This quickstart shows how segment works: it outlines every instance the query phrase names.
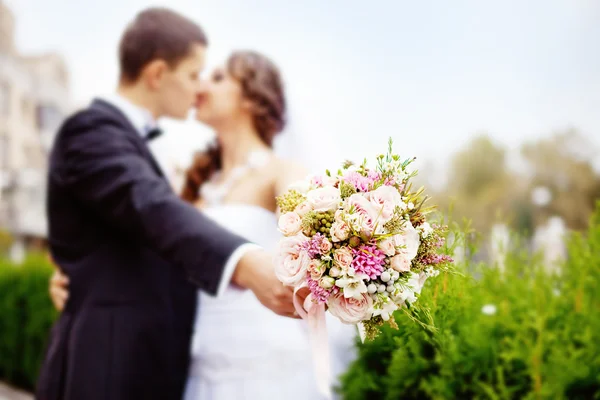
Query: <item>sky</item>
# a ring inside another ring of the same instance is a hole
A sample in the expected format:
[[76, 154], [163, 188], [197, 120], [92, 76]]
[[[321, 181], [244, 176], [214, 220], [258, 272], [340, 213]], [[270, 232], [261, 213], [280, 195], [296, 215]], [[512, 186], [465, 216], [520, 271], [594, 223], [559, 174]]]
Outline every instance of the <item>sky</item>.
[[[337, 166], [342, 159], [360, 160], [385, 151], [388, 138], [393, 137], [396, 151], [404, 157], [416, 156], [421, 162], [432, 161], [439, 167], [474, 135], [486, 131], [499, 143], [515, 150], [523, 141], [530, 141], [567, 128], [575, 128], [600, 146], [600, 0], [409, 1], [317, 0], [290, 1], [272, 0], [172, 0], [163, 3], [138, 0], [83, 1], [79, 0], [4, 0], [17, 16], [17, 46], [26, 53], [57, 51], [63, 54], [71, 73], [71, 91], [74, 105], [86, 104], [94, 95], [113, 92], [117, 74], [116, 47], [123, 28], [144, 7], [166, 4], [201, 24], [209, 35], [209, 67], [218, 65], [232, 49], [248, 48], [264, 52], [280, 66], [286, 83], [290, 121], [281, 140], [281, 153], [305, 163], [312, 170]], [[163, 121], [168, 134], [154, 145], [162, 163], [187, 165], [192, 150], [203, 147], [211, 132], [193, 121]]]

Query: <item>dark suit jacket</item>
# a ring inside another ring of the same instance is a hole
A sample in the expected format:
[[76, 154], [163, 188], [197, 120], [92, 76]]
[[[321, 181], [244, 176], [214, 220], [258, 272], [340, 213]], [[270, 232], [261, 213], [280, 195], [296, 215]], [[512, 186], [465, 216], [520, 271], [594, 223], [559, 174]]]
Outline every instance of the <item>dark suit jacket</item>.
[[181, 399], [188, 367], [190, 338], [196, 301], [195, 289], [186, 279], [202, 290], [215, 294], [228, 256], [246, 240], [224, 231], [174, 194], [143, 139], [123, 114], [110, 104], [97, 99], [90, 107], [73, 115], [61, 127], [51, 153], [48, 186], [49, 241], [53, 257], [70, 278], [70, 296], [64, 311], [52, 330], [46, 357], [39, 377], [36, 398], [43, 400]]

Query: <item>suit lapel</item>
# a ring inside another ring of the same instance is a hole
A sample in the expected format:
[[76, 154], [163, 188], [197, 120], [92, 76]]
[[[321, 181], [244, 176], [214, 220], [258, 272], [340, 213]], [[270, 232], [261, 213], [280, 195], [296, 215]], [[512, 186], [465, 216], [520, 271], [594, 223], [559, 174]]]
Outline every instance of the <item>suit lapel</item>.
[[92, 104], [91, 107], [104, 113], [108, 113], [124, 124], [125, 129], [123, 130], [130, 136], [131, 136], [135, 144], [159, 175], [164, 178], [166, 176], [163, 172], [144, 139], [141, 136], [137, 130], [123, 113], [121, 110], [109, 103], [100, 99], [95, 99]]

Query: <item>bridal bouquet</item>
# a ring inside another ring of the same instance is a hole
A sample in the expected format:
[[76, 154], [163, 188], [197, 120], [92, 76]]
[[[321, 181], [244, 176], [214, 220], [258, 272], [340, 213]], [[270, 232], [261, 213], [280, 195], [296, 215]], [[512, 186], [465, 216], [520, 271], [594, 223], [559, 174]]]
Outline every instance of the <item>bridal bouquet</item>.
[[369, 168], [366, 161], [360, 166], [347, 161], [335, 175], [328, 171], [322, 176], [313, 176], [290, 187], [288, 191], [277, 199], [280, 210], [279, 229], [284, 236], [279, 245], [276, 274], [283, 283], [296, 289], [306, 287], [311, 291], [303, 307], [306, 311], [317, 304], [347, 324], [358, 324], [363, 337], [374, 338], [381, 325], [387, 322], [394, 326], [394, 319], [390, 317], [394, 311], [409, 306], [416, 301], [427, 278], [436, 276], [451, 265], [451, 258], [441, 253], [446, 227], [427, 222], [427, 215], [433, 208], [423, 207], [426, 200], [422, 188], [413, 192], [410, 180], [416, 175], [416, 171], [410, 172], [409, 167], [414, 159], [401, 160], [399, 156], [392, 153], [392, 143], [390, 139], [388, 154], [377, 156], [375, 168]]

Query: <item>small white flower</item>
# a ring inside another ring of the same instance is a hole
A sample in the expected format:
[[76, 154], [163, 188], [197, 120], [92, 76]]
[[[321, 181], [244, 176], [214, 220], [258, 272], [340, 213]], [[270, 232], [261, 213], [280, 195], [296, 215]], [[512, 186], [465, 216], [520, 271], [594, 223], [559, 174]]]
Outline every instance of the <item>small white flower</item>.
[[335, 285], [343, 289], [344, 297], [347, 298], [353, 297], [360, 300], [362, 298], [362, 294], [368, 291], [367, 287], [365, 284], [363, 277], [358, 277], [356, 278], [342, 278], [335, 281]]
[[497, 310], [497, 307], [493, 304], [487, 304], [482, 307], [482, 313], [486, 315], [492, 315], [496, 314]]
[[413, 202], [409, 202], [408, 205], [407, 204], [409, 210], [410, 210], [414, 209], [414, 204]]
[[433, 231], [433, 229], [427, 221], [417, 228], [421, 231], [421, 234], [422, 238], [425, 238], [429, 236]]
[[384, 321], [388, 321], [393, 312], [399, 308], [389, 297], [385, 296], [378, 296], [378, 300], [374, 305], [373, 316], [377, 316], [380, 315]]
[[424, 271], [427, 277], [435, 277], [439, 275], [439, 271], [435, 269], [431, 266], [428, 267], [424, 270], [426, 271]]
[[369, 294], [373, 294], [376, 293], [378, 288], [376, 287], [378, 286], [373, 283], [372, 283], [368, 285], [367, 289]]

